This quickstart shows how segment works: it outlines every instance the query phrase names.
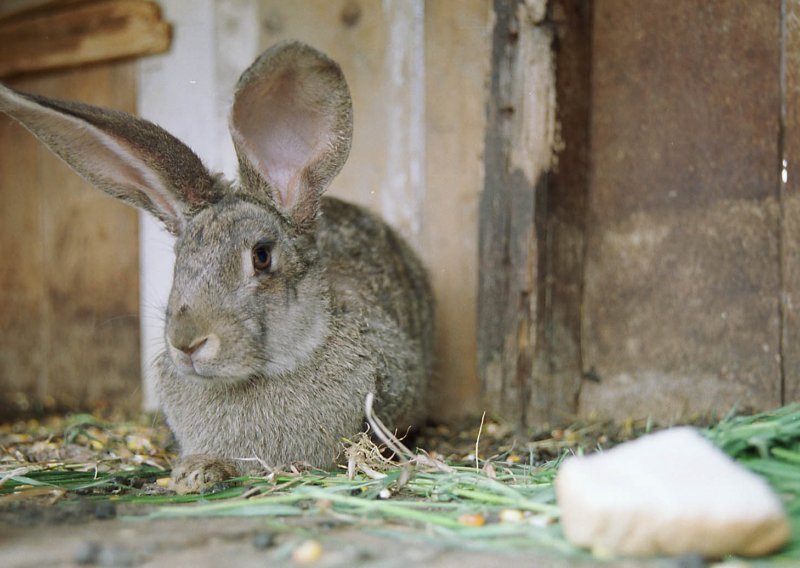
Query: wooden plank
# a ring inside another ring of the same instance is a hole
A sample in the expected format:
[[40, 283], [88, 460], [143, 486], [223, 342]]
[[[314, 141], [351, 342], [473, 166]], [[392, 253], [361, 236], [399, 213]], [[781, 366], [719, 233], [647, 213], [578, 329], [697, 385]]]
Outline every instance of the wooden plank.
[[560, 127], [555, 159], [555, 166], [537, 206], [536, 224], [541, 244], [539, 262], [540, 279], [537, 306], [539, 316], [537, 331], [539, 342], [534, 371], [529, 415], [539, 417], [539, 422], [566, 423], [574, 419], [583, 370], [581, 359], [581, 312], [584, 272], [585, 227], [589, 181], [589, 140], [591, 97], [591, 52], [592, 2], [585, 0], [557, 0], [551, 3], [551, 18], [556, 31], [554, 50], [556, 61], [557, 120]]
[[[0, 352], [0, 390], [10, 394], [10, 400], [20, 400], [32, 392], [35, 397], [28, 407], [83, 409], [106, 405], [121, 409], [138, 410], [141, 399], [138, 304], [138, 218], [135, 210], [86, 185], [78, 176], [26, 132], [14, 128], [0, 146], [0, 193], [3, 203], [13, 203], [8, 220], [24, 232], [24, 243], [14, 242], [15, 230], [0, 233], [4, 250], [19, 250], [4, 267], [2, 282], [16, 291], [3, 306], [2, 331], [12, 339]], [[135, 106], [134, 64], [128, 63], [100, 66], [29, 79], [13, 84], [29, 91], [133, 111]], [[7, 183], [8, 175], [17, 176], [19, 183]]]
[[436, 419], [449, 420], [478, 409], [479, 385], [477, 370], [477, 238], [477, 206], [483, 185], [482, 145], [486, 124], [486, 78], [488, 74], [490, 42], [489, 7], [485, 0], [462, 1], [456, 11], [447, 0], [432, 0], [425, 4], [426, 136], [426, 188], [421, 231], [421, 251], [428, 267], [437, 293], [436, 316], [439, 331], [437, 348], [438, 368], [433, 400], [441, 401], [434, 409]]
[[169, 25], [161, 19], [159, 7], [153, 2], [138, 0], [110, 0], [58, 8], [54, 7], [0, 22], [0, 45], [4, 46], [0, 54], [0, 77], [7, 77], [23, 73], [66, 67], [163, 52], [169, 48], [171, 31]]
[[784, 86], [782, 143], [783, 147], [783, 167], [786, 172], [786, 182], [782, 184], [781, 198], [782, 244], [782, 280], [783, 292], [781, 297], [783, 322], [782, 351], [782, 361], [784, 377], [783, 402], [787, 403], [800, 401], [800, 0], [788, 0], [786, 4], [783, 23], [783, 55]]
[[479, 370], [484, 394], [491, 409], [516, 425], [548, 421], [547, 409], [540, 406], [533, 392], [536, 355], [540, 347], [538, 307], [542, 276], [539, 265], [541, 246], [536, 224], [537, 201], [547, 189], [555, 132], [555, 79], [553, 63], [551, 27], [543, 24], [546, 3], [496, 0], [493, 6], [494, 15], [487, 131], [485, 141], [485, 184], [480, 203], [480, 237], [478, 341]]
[[40, 378], [45, 375], [45, 352], [40, 322], [44, 319], [45, 303], [42, 219], [40, 213], [42, 197], [36, 186], [36, 169], [37, 141], [20, 126], [5, 115], [0, 115], [0, 248], [4, 260], [0, 265], [0, 369], [0, 417], [7, 417], [18, 413], [40, 410], [45, 401], [45, 392], [40, 387]]
[[86, 0], [4, 0], [0, 5], [0, 19], [6, 19], [19, 16], [24, 14], [26, 15], [32, 12], [49, 9], [57, 6], [62, 7], [67, 4], [81, 2]]
[[644, 11], [639, 0], [609, 0], [595, 4], [592, 87], [592, 163], [583, 330], [583, 363], [601, 382], [583, 384], [579, 408], [584, 415], [646, 416], [669, 421], [711, 411], [765, 408], [780, 404], [779, 221], [779, 109], [780, 1], [750, 3], [746, 11], [735, 3], [694, 0], [653, 0]]

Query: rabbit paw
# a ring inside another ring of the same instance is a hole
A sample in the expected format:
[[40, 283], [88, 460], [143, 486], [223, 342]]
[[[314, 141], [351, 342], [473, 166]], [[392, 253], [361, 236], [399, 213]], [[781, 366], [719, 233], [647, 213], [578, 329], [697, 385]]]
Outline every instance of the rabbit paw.
[[234, 463], [230, 461], [203, 454], [193, 454], [182, 458], [177, 466], [173, 469], [171, 477], [171, 488], [179, 494], [200, 493], [210, 490], [214, 485], [240, 475]]

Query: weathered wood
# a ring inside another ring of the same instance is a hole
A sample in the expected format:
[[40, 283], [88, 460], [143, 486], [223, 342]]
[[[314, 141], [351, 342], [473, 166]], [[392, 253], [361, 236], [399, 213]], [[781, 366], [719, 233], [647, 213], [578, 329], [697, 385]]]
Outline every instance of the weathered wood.
[[589, 146], [592, 4], [589, 0], [556, 0], [550, 4], [552, 22], [556, 31], [554, 48], [556, 69], [557, 117], [560, 135], [556, 143], [555, 166], [537, 206], [536, 224], [540, 242], [537, 334], [539, 341], [533, 378], [532, 395], [529, 404], [531, 415], [550, 422], [563, 423], [570, 422], [576, 412], [582, 374], [580, 342], [582, 294], [589, 165]]
[[[106, 405], [129, 410], [138, 410], [141, 399], [139, 356], [137, 211], [86, 185], [80, 178], [29, 134], [3, 117], [0, 129], [0, 197], [2, 221], [0, 236], [5, 258], [0, 276], [4, 294], [0, 295], [0, 389], [4, 393], [2, 412], [63, 408], [83, 409]], [[136, 107], [133, 63], [99, 66], [13, 82], [14, 87], [42, 94], [80, 100], [131, 112]]]
[[24, 73], [53, 69], [163, 52], [169, 48], [171, 34], [170, 26], [161, 19], [159, 7], [153, 2], [138, 0], [109, 0], [83, 4], [54, 7], [0, 21], [0, 77], [7, 77]]
[[32, 12], [50, 9], [56, 6], [63, 7], [64, 5], [72, 3], [84, 2], [87, 0], [4, 0], [0, 5], [0, 19], [7, 19], [12, 17], [16, 17], [22, 14], [28, 14]]
[[583, 329], [583, 363], [601, 382], [585, 382], [580, 395], [580, 412], [616, 417], [647, 416], [668, 421], [710, 411], [770, 407], [780, 403], [780, 339], [779, 208], [780, 5], [778, 1], [751, 3], [745, 11], [738, 3], [662, 0], [648, 2], [646, 10], [638, 0], [607, 0], [594, 6], [591, 138], [592, 162]]
[[46, 309], [43, 270], [44, 239], [41, 214], [42, 195], [37, 189], [37, 141], [20, 126], [5, 115], [0, 115], [0, 245], [3, 261], [0, 265], [0, 367], [0, 418], [17, 412], [35, 410], [45, 402], [47, 393], [40, 381], [46, 354], [42, 324]]
[[542, 393], [534, 393], [534, 363], [540, 346], [538, 305], [542, 279], [539, 263], [542, 244], [537, 234], [536, 217], [537, 202], [547, 189], [555, 131], [555, 88], [551, 27], [542, 23], [546, 3], [496, 0], [493, 5], [495, 26], [493, 31], [487, 131], [485, 141], [485, 184], [480, 205], [480, 246], [478, 358], [483, 391], [491, 408], [505, 419], [520, 425], [549, 420], [548, 411], [533, 400]]
[[783, 403], [800, 401], [800, 0], [791, 0], [786, 3], [783, 24], [782, 68], [784, 73], [782, 151], [782, 168], [786, 173], [786, 182], [781, 185], [782, 275], [782, 292], [781, 300], [783, 332], [782, 339]]

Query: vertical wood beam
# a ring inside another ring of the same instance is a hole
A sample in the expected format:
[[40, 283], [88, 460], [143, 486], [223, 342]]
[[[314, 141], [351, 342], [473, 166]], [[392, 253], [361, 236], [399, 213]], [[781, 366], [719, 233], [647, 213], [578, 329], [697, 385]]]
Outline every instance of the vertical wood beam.
[[555, 79], [551, 27], [545, 21], [547, 2], [524, 2], [516, 0], [495, 0], [487, 126], [485, 149], [485, 185], [480, 204], [479, 342], [478, 359], [483, 391], [492, 410], [517, 425], [546, 420], [535, 405], [536, 416], [530, 413], [534, 384], [534, 364], [539, 346], [539, 296], [543, 275], [540, 271], [541, 244], [536, 225], [536, 205], [547, 188], [555, 136]]
[[780, 168], [783, 175], [780, 194], [781, 206], [781, 269], [782, 291], [781, 298], [782, 328], [781, 347], [783, 384], [782, 389], [782, 403], [800, 402], [800, 0], [782, 0], [782, 103], [781, 114], [782, 124], [781, 141], [782, 151]]
[[[228, 128], [228, 115], [235, 84], [242, 71], [248, 67], [258, 53], [259, 25], [257, 0], [161, 0], [165, 18], [178, 30], [170, 52], [138, 61], [138, 108], [141, 116], [160, 125], [191, 147], [212, 171], [223, 171], [231, 180], [237, 176], [237, 161]], [[174, 240], [152, 216], [143, 212], [139, 215], [141, 256], [140, 286], [142, 291], [141, 362], [144, 375], [145, 409], [154, 410], [159, 406], [155, 391], [155, 376], [154, 359], [164, 347], [164, 324], [163, 315], [172, 281]]]
[[555, 81], [559, 135], [555, 142], [555, 163], [544, 192], [539, 198], [536, 222], [540, 243], [538, 311], [539, 315], [537, 333], [539, 344], [534, 372], [532, 396], [529, 405], [531, 415], [550, 422], [563, 423], [572, 420], [576, 411], [583, 371], [581, 357], [581, 310], [583, 289], [585, 236], [589, 178], [590, 139], [592, 0], [555, 0], [550, 2], [550, 20], [554, 28]]

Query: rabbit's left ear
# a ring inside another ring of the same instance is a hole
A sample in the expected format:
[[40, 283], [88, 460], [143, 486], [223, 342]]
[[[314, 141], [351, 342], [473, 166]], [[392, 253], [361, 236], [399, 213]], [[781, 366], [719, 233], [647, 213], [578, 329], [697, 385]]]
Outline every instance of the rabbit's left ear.
[[266, 192], [279, 210], [301, 227], [308, 226], [315, 219], [321, 195], [347, 160], [352, 137], [352, 108], [350, 94], [340, 67], [325, 55], [300, 42], [285, 42], [265, 51], [240, 78], [232, 108], [230, 128], [239, 158], [241, 176], [247, 190]]
[[180, 234], [190, 216], [200, 208], [219, 200], [222, 196], [212, 176], [192, 150], [158, 126], [129, 114], [78, 103], [61, 101], [17, 92], [0, 84], [0, 111], [9, 115], [28, 129], [91, 184], [112, 196], [148, 211], [161, 221], [172, 234]]

